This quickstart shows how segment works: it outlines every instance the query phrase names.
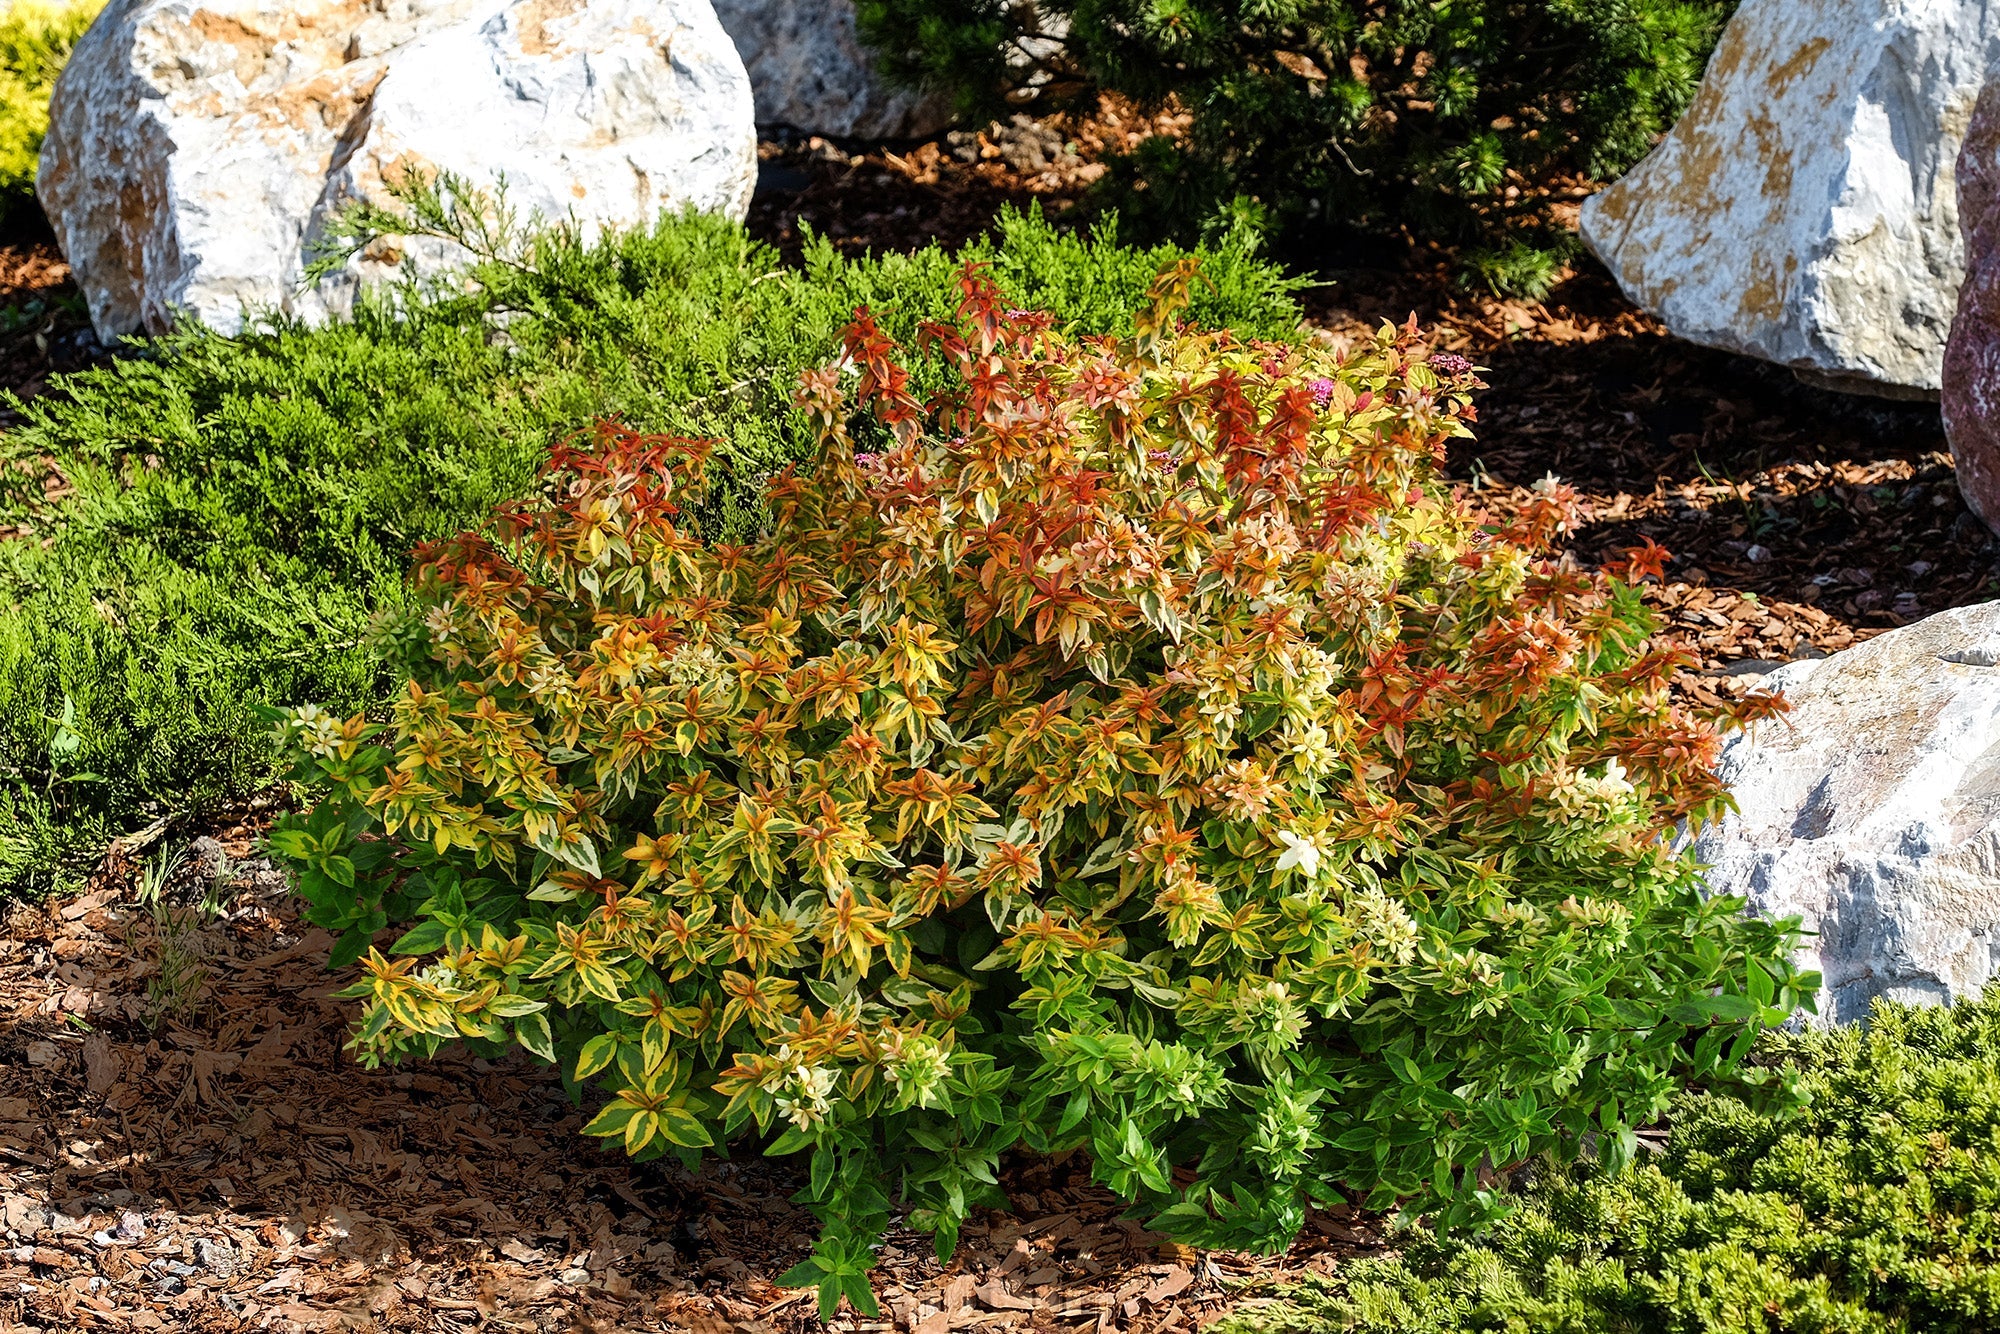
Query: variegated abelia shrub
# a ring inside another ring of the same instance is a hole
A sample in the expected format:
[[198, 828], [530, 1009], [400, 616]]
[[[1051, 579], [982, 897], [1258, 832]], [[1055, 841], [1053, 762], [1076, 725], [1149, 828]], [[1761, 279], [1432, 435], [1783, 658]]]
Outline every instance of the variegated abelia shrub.
[[[1135, 338], [1072, 338], [967, 272], [960, 324], [927, 329], [919, 354], [948, 362], [954, 389], [918, 402], [894, 347], [862, 313], [838, 363], [806, 375], [801, 397], [824, 438], [817, 469], [770, 483], [768, 533], [752, 545], [716, 545], [701, 530], [705, 445], [613, 429], [553, 452], [541, 493], [419, 558], [415, 613], [383, 631], [409, 680], [386, 722], [295, 712], [285, 726], [326, 799], [272, 834], [319, 923], [346, 932], [342, 956], [362, 959], [356, 1051], [364, 1062], [515, 1041], [610, 1096], [585, 1129], [643, 1158], [748, 1143], [812, 1157], [809, 1186], [827, 1231], [793, 1278], [868, 1310], [870, 1247], [895, 1209], [949, 1250], [969, 1208], [992, 1202], [1003, 1151], [1087, 1149], [1098, 1177], [1180, 1238], [1233, 1247], [1282, 1247], [1312, 1202], [1348, 1198], [1464, 1224], [1497, 1212], [1496, 1173], [1541, 1153], [1621, 1155], [1685, 1080], [1726, 1070], [1809, 986], [1788, 964], [1789, 931], [1705, 899], [1670, 839], [1676, 821], [1717, 809], [1716, 723], [1675, 707], [1635, 589], [1538, 554], [1570, 513], [1562, 487], [1509, 531], [1489, 531], [1433, 474], [1446, 442], [1467, 433], [1475, 379], [1461, 359], [1420, 356], [1414, 326], [1347, 354], [1178, 328], [1171, 317], [1193, 274], [1166, 273]], [[417, 920], [385, 954], [370, 933]]]

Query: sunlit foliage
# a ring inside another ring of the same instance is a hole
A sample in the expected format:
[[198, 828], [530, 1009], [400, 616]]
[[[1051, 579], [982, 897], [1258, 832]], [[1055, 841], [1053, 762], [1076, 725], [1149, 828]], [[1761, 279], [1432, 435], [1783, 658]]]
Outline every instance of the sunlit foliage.
[[[1349, 355], [1179, 326], [1193, 266], [1169, 268], [1131, 336], [1075, 336], [1005, 303], [981, 270], [967, 269], [958, 321], [924, 328], [916, 354], [946, 388], [919, 398], [901, 350], [862, 312], [839, 360], [805, 374], [798, 399], [821, 435], [817, 465], [771, 482], [768, 531], [741, 544], [702, 531], [708, 445], [607, 427], [553, 452], [539, 494], [419, 557], [413, 608], [379, 635], [409, 679], [387, 717], [290, 713], [285, 733], [330, 798], [272, 834], [321, 925], [346, 932], [338, 959], [362, 961], [355, 1051], [369, 1063], [465, 1042], [523, 1045], [610, 1096], [585, 1129], [643, 1157], [757, 1136], [772, 1153], [806, 1152], [826, 1234], [794, 1278], [867, 1310], [871, 1246], [896, 1207], [949, 1251], [971, 1206], [992, 1201], [1003, 1150], [1087, 1148], [1099, 1178], [1175, 1235], [1214, 1246], [1282, 1247], [1310, 1201], [1351, 1197], [1466, 1224], [1501, 1210], [1492, 1173], [1537, 1154], [1622, 1156], [1688, 1075], [1725, 1069], [1811, 985], [1788, 964], [1789, 927], [1745, 920], [1731, 900], [1706, 901], [1668, 837], [1676, 821], [1717, 809], [1717, 724], [1669, 703], [1670, 654], [1646, 652], [1650, 620], [1634, 588], [1536, 553], [1572, 520], [1573, 497], [1554, 483], [1519, 524], [1494, 532], [1434, 480], [1443, 448], [1470, 429], [1473, 368], [1393, 328]], [[418, 923], [385, 955], [371, 933], [412, 916]]]

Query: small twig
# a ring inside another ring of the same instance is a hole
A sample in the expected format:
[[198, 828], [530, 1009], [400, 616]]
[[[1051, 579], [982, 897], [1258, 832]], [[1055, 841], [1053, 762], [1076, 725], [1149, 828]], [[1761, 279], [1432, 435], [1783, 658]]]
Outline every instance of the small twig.
[[756, 1312], [757, 1318], [762, 1318], [776, 1311], [804, 1300], [814, 1295], [814, 1290], [810, 1288], [801, 1288], [782, 1298], [763, 1307]]

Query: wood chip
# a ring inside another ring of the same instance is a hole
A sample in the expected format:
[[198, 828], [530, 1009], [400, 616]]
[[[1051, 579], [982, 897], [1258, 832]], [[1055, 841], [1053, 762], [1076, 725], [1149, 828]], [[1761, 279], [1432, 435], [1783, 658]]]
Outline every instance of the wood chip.
[[1015, 1295], [996, 1279], [981, 1285], [976, 1289], [976, 1295], [981, 1304], [992, 1310], [1007, 1311], [1025, 1311], [1034, 1310], [1044, 1304], [1036, 1300]]

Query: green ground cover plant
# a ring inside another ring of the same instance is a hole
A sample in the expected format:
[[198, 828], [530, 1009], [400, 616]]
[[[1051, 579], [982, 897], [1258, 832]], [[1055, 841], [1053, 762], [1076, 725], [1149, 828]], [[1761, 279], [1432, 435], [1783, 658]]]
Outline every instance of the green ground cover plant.
[[[1425, 355], [1413, 322], [1349, 353], [1180, 324], [1194, 264], [1162, 273], [1154, 305], [1125, 337], [1077, 335], [967, 268], [959, 311], [902, 346], [865, 314], [797, 392], [819, 440], [817, 458], [770, 483], [768, 528], [742, 543], [714, 513], [716, 442], [602, 427], [555, 450], [536, 493], [421, 555], [409, 602], [374, 632], [406, 677], [388, 718], [304, 708], [281, 715], [303, 780], [329, 795], [272, 831], [314, 922], [342, 933], [335, 961], [362, 960], [354, 1050], [364, 1063], [520, 1044], [607, 1097], [584, 1130], [644, 1159], [741, 1145], [807, 1156], [822, 1238], [789, 1280], [872, 1312], [866, 1270], [893, 1209], [949, 1251], [970, 1208], [995, 1203], [1002, 1152], [1087, 1149], [1097, 1178], [1171, 1235], [1219, 1248], [1282, 1248], [1313, 1204], [1350, 1199], [1466, 1226], [1506, 1207], [1492, 1172], [1592, 1144], [1618, 1162], [1686, 1080], [1721, 1076], [1818, 985], [1789, 963], [1796, 924], [1745, 919], [1736, 900], [1707, 899], [1671, 831], [1726, 800], [1711, 770], [1724, 717], [1686, 712], [1666, 689], [1683, 654], [1648, 650], [1652, 619], [1634, 586], [1547, 554], [1575, 517], [1575, 497], [1554, 483], [1512, 527], [1490, 528], [1434, 475], [1480, 384], [1463, 358]], [[375, 933], [414, 922], [384, 953]]]
[[2000, 1327], [2000, 1047], [2000, 997], [1943, 1009], [1878, 1002], [1868, 1027], [1772, 1037], [1759, 1059], [1796, 1082], [1806, 1105], [1794, 1114], [1768, 1110], [1727, 1092], [1692, 1093], [1676, 1101], [1666, 1150], [1622, 1174], [1553, 1173], [1484, 1238], [1444, 1240], [1419, 1232], [1400, 1258], [1349, 1263], [1337, 1276], [1235, 1317], [1225, 1334], [1832, 1334], [1977, 1334]]
[[48, 127], [50, 93], [72, 49], [104, 5], [104, 0], [71, 0], [67, 3], [46, 3], [42, 0], [11, 0], [0, 14], [0, 205], [10, 209], [29, 203], [35, 179], [38, 154]]
[[1193, 119], [1183, 141], [1153, 138], [1115, 166], [1102, 191], [1118, 204], [1130, 235], [1188, 237], [1235, 217], [1255, 217], [1278, 234], [1284, 254], [1312, 267], [1338, 261], [1328, 247], [1357, 234], [1400, 241], [1406, 234], [1460, 248], [1467, 268], [1495, 286], [1539, 295], [1574, 249], [1573, 237], [1551, 214], [1546, 186], [1570, 176], [1609, 181], [1639, 159], [1684, 110], [1733, 2], [1726, 0], [1065, 0], [859, 0], [860, 22], [894, 74], [955, 92], [975, 120], [1013, 108], [1031, 91], [1040, 106], [1115, 90], [1149, 103], [1176, 97]]
[[[19, 533], [0, 543], [0, 889], [43, 891], [88, 869], [110, 837], [255, 792], [276, 774], [269, 731], [253, 707], [313, 700], [346, 710], [380, 697], [390, 684], [360, 640], [375, 611], [402, 600], [410, 549], [470, 525], [501, 501], [529, 490], [550, 442], [595, 416], [719, 439], [714, 520], [731, 532], [749, 525], [761, 475], [813, 450], [813, 432], [790, 403], [797, 372], [825, 357], [859, 303], [900, 334], [952, 310], [958, 257], [984, 259], [1006, 291], [1090, 332], [1126, 329], [1158, 266], [1184, 252], [1120, 249], [1105, 235], [1060, 234], [1037, 216], [1005, 216], [994, 237], [963, 252], [855, 259], [815, 242], [797, 270], [726, 222], [684, 217], [587, 246], [562, 231], [485, 235], [468, 284], [405, 289], [362, 302], [352, 321], [313, 330], [280, 320], [234, 341], [193, 329], [138, 345], [116, 365], [63, 379], [58, 392], [17, 408], [26, 420], [0, 439], [0, 529]], [[1202, 319], [1274, 336], [1297, 326], [1290, 285], [1238, 235], [1203, 251]], [[427, 228], [465, 212], [466, 198], [411, 187], [401, 225]]]

